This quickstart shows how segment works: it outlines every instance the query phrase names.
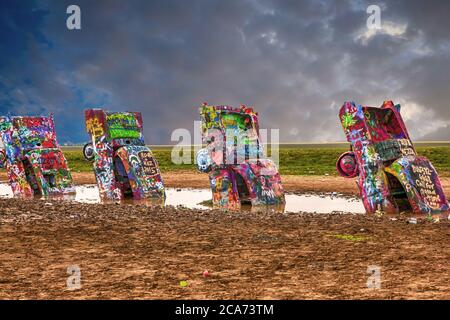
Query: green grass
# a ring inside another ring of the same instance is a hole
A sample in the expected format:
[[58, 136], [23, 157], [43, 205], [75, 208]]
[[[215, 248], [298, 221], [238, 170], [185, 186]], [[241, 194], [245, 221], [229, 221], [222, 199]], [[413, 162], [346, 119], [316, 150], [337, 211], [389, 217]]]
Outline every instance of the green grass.
[[[280, 170], [281, 174], [298, 175], [337, 175], [335, 165], [337, 158], [344, 152], [348, 150], [348, 146], [345, 144], [318, 145], [282, 145], [279, 152]], [[419, 155], [429, 158], [441, 176], [450, 176], [450, 144], [432, 144], [428, 145], [424, 144], [418, 144], [416, 148]], [[171, 147], [152, 147], [152, 150], [159, 164], [162, 171], [190, 170], [195, 171], [197, 167], [193, 164], [174, 165], [171, 160]], [[92, 170], [92, 164], [84, 160], [82, 155], [81, 148], [62, 148], [73, 172], [83, 172]]]
[[336, 175], [336, 170], [335, 165], [338, 158], [342, 153], [348, 150], [347, 146], [338, 148], [334, 147], [316, 147], [310, 148], [306, 147], [302, 148], [294, 147], [281, 147], [279, 153], [280, 170], [281, 174], [300, 175], [322, 175], [326, 174], [331, 175]]
[[369, 240], [369, 238], [368, 237], [346, 234], [337, 234], [332, 236], [338, 239], [351, 241], [356, 242], [360, 242]]
[[81, 150], [67, 150], [64, 148], [62, 148], [64, 154], [68, 162], [70, 168], [72, 172], [81, 172], [92, 171], [92, 164], [84, 159], [84, 157]]

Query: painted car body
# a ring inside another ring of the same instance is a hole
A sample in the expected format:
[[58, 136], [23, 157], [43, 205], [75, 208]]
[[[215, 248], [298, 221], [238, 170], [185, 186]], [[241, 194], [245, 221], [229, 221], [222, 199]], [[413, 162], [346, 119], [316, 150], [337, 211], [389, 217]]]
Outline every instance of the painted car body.
[[93, 162], [94, 171], [99, 189], [101, 198], [105, 200], [119, 200], [127, 198], [140, 199], [165, 199], [165, 190], [158, 164], [150, 148], [145, 145], [143, 136], [142, 117], [139, 112], [110, 112], [99, 109], [85, 109], [86, 128], [91, 137], [91, 143], [84, 147], [85, 157]]
[[213, 206], [233, 210], [238, 210], [242, 203], [249, 202], [254, 206], [267, 205], [284, 205], [285, 198], [280, 176], [276, 164], [270, 159], [263, 157], [263, 146], [261, 142], [259, 133], [258, 114], [254, 112], [252, 108], [244, 106], [237, 108], [226, 106], [212, 106], [205, 104], [200, 107], [200, 113], [202, 121], [202, 140], [206, 147], [197, 153], [197, 163], [199, 171], [208, 173], [213, 197]]
[[[339, 116], [345, 133], [352, 150], [339, 158], [337, 165], [339, 173], [346, 177], [358, 177], [357, 182], [362, 200], [368, 214], [378, 210], [389, 213], [398, 213], [404, 211], [416, 213], [431, 214], [446, 212], [450, 209], [437, 173], [430, 161], [424, 157], [418, 156], [410, 138], [404, 122], [400, 113], [400, 105], [396, 105], [391, 101], [385, 101], [380, 108], [370, 107], [361, 105], [357, 106], [354, 102], [346, 102], [340, 110]], [[354, 157], [356, 166], [352, 165], [350, 157]]]
[[4, 148], [1, 152], [1, 165], [7, 170], [10, 185], [15, 196], [24, 196], [65, 194], [75, 192], [73, 182], [67, 162], [58, 144], [54, 127], [54, 120], [52, 114], [48, 117], [15, 116], [9, 117], [0, 117], [0, 132]]

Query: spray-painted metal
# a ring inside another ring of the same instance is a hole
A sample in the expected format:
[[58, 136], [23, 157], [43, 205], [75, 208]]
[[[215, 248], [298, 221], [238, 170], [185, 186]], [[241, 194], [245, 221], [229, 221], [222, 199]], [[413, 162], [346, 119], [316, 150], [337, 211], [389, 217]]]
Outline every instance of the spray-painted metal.
[[108, 112], [101, 109], [91, 109], [85, 110], [86, 128], [91, 137], [91, 142], [85, 145], [83, 151], [86, 159], [93, 162], [94, 171], [102, 200], [119, 200], [127, 198], [140, 199], [160, 199], [164, 203], [165, 195], [165, 189], [158, 164], [150, 148], [144, 144], [142, 115], [138, 112]]
[[233, 108], [229, 106], [211, 106], [205, 103], [199, 109], [202, 121], [202, 139], [206, 147], [197, 153], [197, 163], [199, 171], [208, 173], [213, 196], [213, 206], [233, 210], [238, 210], [242, 203], [249, 202], [254, 206], [267, 205], [273, 205], [284, 206], [285, 198], [280, 176], [276, 164], [270, 159], [263, 157], [263, 145], [261, 141], [259, 132], [258, 115], [252, 108], [244, 106]]
[[353, 102], [345, 102], [340, 111], [339, 116], [348, 141], [350, 142], [352, 150], [342, 155], [337, 162], [338, 172], [345, 177], [358, 177], [357, 182], [364, 205], [368, 214], [378, 210], [389, 213], [398, 213], [404, 211], [429, 214], [448, 212], [449, 206], [437, 173], [430, 161], [426, 157], [418, 156], [410, 138], [400, 113], [400, 105], [396, 105], [391, 101], [385, 101], [380, 108], [357, 105]]
[[65, 158], [58, 144], [54, 127], [54, 123], [53, 114], [48, 117], [14, 116], [0, 117], [0, 131], [4, 149], [0, 149], [0, 167], [5, 168], [8, 173], [9, 182], [15, 196], [27, 196], [42, 195], [42, 196], [63, 194], [75, 192], [71, 175]]

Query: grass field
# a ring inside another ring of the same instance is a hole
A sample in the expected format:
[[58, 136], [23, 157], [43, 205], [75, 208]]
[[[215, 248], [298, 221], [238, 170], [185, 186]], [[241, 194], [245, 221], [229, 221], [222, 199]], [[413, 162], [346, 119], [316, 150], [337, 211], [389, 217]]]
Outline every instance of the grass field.
[[[335, 163], [338, 157], [344, 152], [348, 150], [348, 144], [299, 144], [297, 145], [281, 145], [279, 153], [280, 167], [281, 174], [300, 175], [337, 175], [335, 167]], [[418, 154], [429, 158], [441, 176], [450, 176], [450, 143], [416, 143], [416, 147]], [[157, 146], [152, 148], [158, 162], [162, 171], [189, 170], [196, 171], [195, 164], [189, 164], [177, 165], [172, 163], [171, 158], [171, 154], [172, 148], [167, 146]], [[80, 147], [63, 147], [63, 151], [66, 156], [72, 171], [77, 172], [92, 171], [92, 164], [84, 160]]]

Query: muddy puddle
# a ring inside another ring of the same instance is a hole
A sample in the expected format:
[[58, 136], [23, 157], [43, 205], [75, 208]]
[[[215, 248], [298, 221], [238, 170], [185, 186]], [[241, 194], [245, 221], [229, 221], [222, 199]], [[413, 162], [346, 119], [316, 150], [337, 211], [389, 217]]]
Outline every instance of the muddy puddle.
[[[362, 203], [359, 199], [345, 197], [337, 195], [312, 195], [306, 194], [302, 195], [294, 194], [286, 194], [286, 206], [281, 211], [293, 213], [301, 212], [318, 213], [331, 213], [335, 212], [358, 213], [364, 213], [365, 211]], [[171, 206], [181, 206], [193, 209], [212, 209], [212, 204], [211, 199], [212, 195], [210, 190], [206, 189], [166, 188], [166, 200], [165, 204]], [[101, 201], [98, 190], [97, 185], [81, 185], [76, 187], [76, 195], [52, 196], [51, 199], [73, 201], [83, 203], [100, 203]], [[12, 198], [13, 194], [9, 185], [5, 183], [0, 183], [0, 197], [5, 198]], [[243, 205], [241, 210], [246, 211], [252, 210], [250, 205]], [[266, 211], [280, 211], [280, 208], [274, 209], [267, 206]], [[127, 203], [134, 203], [130, 199]]]

